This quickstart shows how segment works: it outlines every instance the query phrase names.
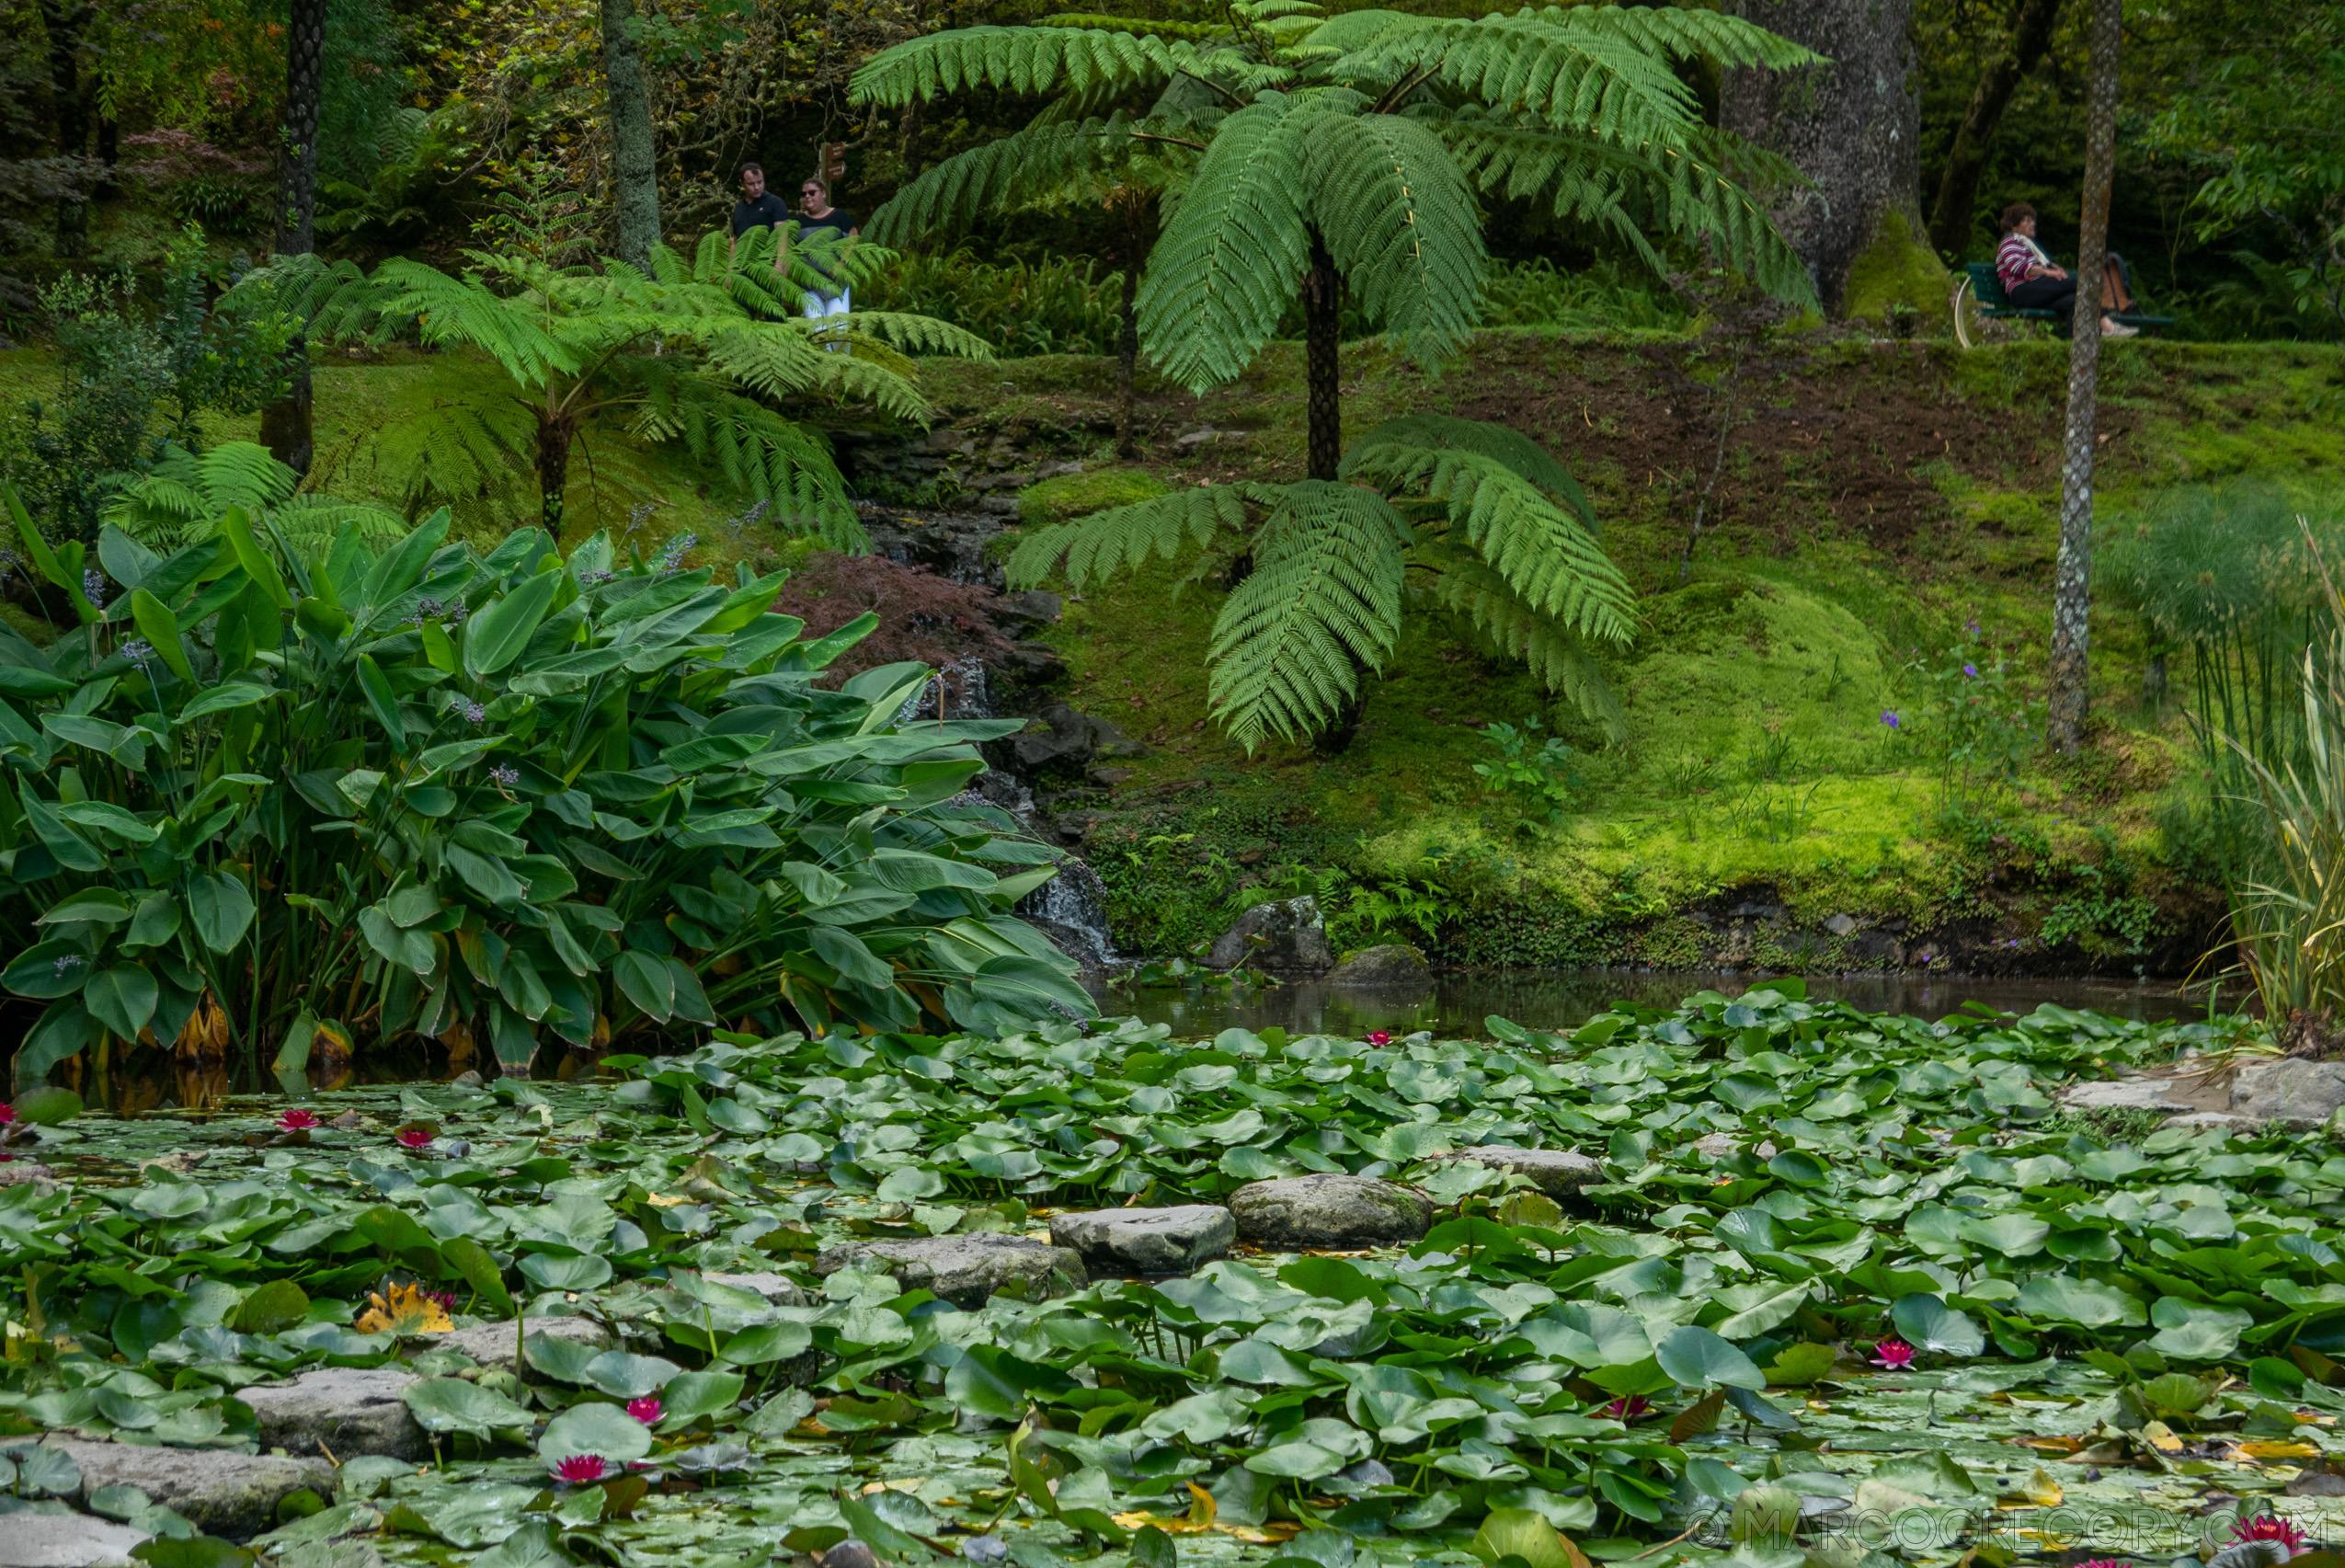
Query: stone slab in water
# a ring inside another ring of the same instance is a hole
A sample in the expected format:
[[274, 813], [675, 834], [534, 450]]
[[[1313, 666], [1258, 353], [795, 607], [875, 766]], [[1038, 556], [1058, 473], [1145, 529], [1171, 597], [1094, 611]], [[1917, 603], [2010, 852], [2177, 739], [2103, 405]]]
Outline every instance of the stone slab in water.
[[238, 1394], [258, 1417], [262, 1449], [281, 1448], [293, 1456], [326, 1455], [338, 1463], [359, 1455], [383, 1455], [404, 1459], [418, 1458], [429, 1452], [429, 1440], [400, 1396], [408, 1386], [419, 1379], [412, 1373], [391, 1368], [371, 1369], [331, 1368], [309, 1371], [288, 1384], [247, 1387]]
[[779, 1272], [707, 1274], [704, 1277], [710, 1283], [748, 1290], [763, 1297], [770, 1304], [779, 1306], [798, 1306], [806, 1304], [804, 1294], [795, 1283]]
[[1326, 978], [1332, 984], [1367, 988], [1420, 988], [1431, 983], [1431, 968], [1425, 957], [1411, 944], [1388, 943], [1360, 950], [1336, 966]]
[[1183, 1274], [1226, 1253], [1236, 1236], [1235, 1221], [1229, 1208], [1214, 1205], [1192, 1205], [1155, 1208], [1124, 1208], [1057, 1215], [1049, 1221], [1052, 1243], [1074, 1251], [1092, 1273]]
[[2210, 1082], [2207, 1070], [2191, 1068], [2073, 1084], [2059, 1092], [2059, 1104], [2071, 1111], [2140, 1110], [2168, 1116], [2168, 1124], [2197, 1127], [2272, 1123], [2297, 1129], [2316, 1128], [2345, 1104], [2345, 1062], [2285, 1059], [2241, 1065], [2228, 1082]]
[[2228, 1110], [2234, 1115], [2300, 1129], [2317, 1127], [2345, 1104], [2345, 1062], [2285, 1059], [2264, 1064], [2243, 1067], [2231, 1085]]
[[978, 1231], [973, 1234], [853, 1242], [826, 1250], [815, 1259], [816, 1272], [826, 1276], [850, 1265], [879, 1265], [908, 1291], [924, 1288], [964, 1308], [980, 1305], [997, 1291], [1034, 1300], [1074, 1292], [1089, 1282], [1081, 1259], [1074, 1252], [1029, 1238]]
[[1604, 1181], [1602, 1164], [1592, 1157], [1569, 1150], [1527, 1150], [1485, 1144], [1427, 1157], [1435, 1160], [1465, 1161], [1526, 1176], [1548, 1196], [1558, 1199], [1577, 1195], [1584, 1186]]
[[278, 1504], [284, 1496], [305, 1487], [329, 1496], [335, 1488], [335, 1468], [322, 1458], [252, 1456], [214, 1449], [191, 1449], [74, 1440], [51, 1436], [45, 1444], [69, 1453], [81, 1471], [83, 1496], [114, 1485], [136, 1487], [152, 1501], [177, 1511], [205, 1532], [242, 1539], [273, 1527]]
[[150, 1539], [147, 1533], [120, 1523], [79, 1514], [19, 1513], [8, 1516], [0, 1531], [0, 1568], [139, 1568], [129, 1551]]
[[1253, 1183], [1231, 1194], [1230, 1205], [1241, 1239], [1260, 1246], [1279, 1249], [1349, 1249], [1412, 1243], [1424, 1238], [1431, 1223], [1432, 1205], [1424, 1196], [1396, 1184], [1355, 1175], [1324, 1173]]
[[1240, 965], [1275, 970], [1324, 970], [1334, 962], [1325, 932], [1323, 919], [1315, 898], [1306, 896], [1287, 900], [1264, 902], [1249, 908], [1213, 944], [1207, 962], [1215, 968], [1225, 969]]
[[[479, 1325], [429, 1337], [430, 1347], [459, 1349], [485, 1369], [514, 1370], [518, 1340], [515, 1323], [510, 1322]], [[609, 1348], [617, 1343], [608, 1329], [589, 1319], [575, 1316], [528, 1318], [527, 1332], [591, 1345], [598, 1348]]]

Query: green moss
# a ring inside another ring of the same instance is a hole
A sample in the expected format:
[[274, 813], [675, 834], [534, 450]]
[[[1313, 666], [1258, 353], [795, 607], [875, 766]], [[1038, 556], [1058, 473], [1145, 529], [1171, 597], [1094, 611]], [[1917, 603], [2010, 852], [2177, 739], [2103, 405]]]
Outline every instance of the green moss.
[[1942, 337], [1951, 334], [1951, 318], [1947, 307], [1951, 289], [1951, 277], [1933, 251], [1916, 237], [1905, 213], [1893, 210], [1884, 212], [1873, 241], [1851, 267], [1843, 302], [1843, 315], [1849, 319], [1882, 318], [1894, 328], [1892, 318], [1903, 306], [1914, 312], [1913, 325], [1920, 336]]
[[1167, 493], [1168, 486], [1160, 479], [1141, 469], [1108, 469], [1048, 478], [1026, 488], [1019, 498], [1020, 522], [1029, 525], [1055, 524], [1113, 507], [1131, 504]]
[[32, 614], [11, 603], [0, 602], [0, 620], [5, 620], [9, 626], [37, 647], [46, 647], [52, 643], [60, 634], [58, 628], [46, 620]]

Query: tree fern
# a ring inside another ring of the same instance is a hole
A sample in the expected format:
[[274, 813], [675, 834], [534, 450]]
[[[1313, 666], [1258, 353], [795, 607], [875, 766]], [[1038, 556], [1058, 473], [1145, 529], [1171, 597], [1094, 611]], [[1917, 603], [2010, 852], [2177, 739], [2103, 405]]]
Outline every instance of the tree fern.
[[1603, 725], [1615, 740], [1625, 738], [1625, 722], [1619, 704], [1585, 638], [1526, 602], [1493, 567], [1470, 549], [1439, 540], [1424, 542], [1413, 554], [1413, 563], [1425, 569], [1429, 579], [1424, 590], [1438, 606], [1454, 613], [1484, 654], [1526, 663], [1550, 691], [1568, 698], [1584, 716]]
[[1355, 698], [1360, 668], [1378, 669], [1398, 640], [1403, 584], [1402, 549], [1411, 538], [1407, 524], [1382, 497], [1356, 486], [1305, 480], [1288, 487], [1280, 504], [1254, 537], [1253, 571], [1233, 589], [1217, 619], [1210, 653], [1212, 709], [1233, 739], [1252, 750], [1273, 735], [1291, 740], [1321, 729]]
[[1452, 351], [1474, 326], [1486, 258], [1480, 219], [1471, 193], [1448, 151], [1425, 125], [1396, 116], [1327, 112], [1313, 116], [1302, 129], [1303, 169], [1310, 195], [1310, 212], [1339, 269], [1349, 279], [1371, 323], [1428, 363]]
[[1150, 34], [1096, 29], [978, 27], [929, 35], [893, 47], [856, 71], [850, 85], [853, 100], [895, 106], [964, 89], [992, 88], [1024, 95], [1108, 85], [1131, 87], [1164, 81], [1195, 55], [1195, 47], [1184, 40], [1167, 40]]
[[1195, 487], [1094, 513], [1071, 522], [1044, 527], [1027, 535], [1012, 555], [1005, 570], [1012, 586], [1030, 589], [1057, 573], [1079, 589], [1118, 571], [1138, 567], [1153, 555], [1172, 560], [1186, 544], [1206, 547], [1219, 532], [1246, 529], [1249, 503], [1276, 506], [1284, 497], [1284, 487], [1248, 483]]

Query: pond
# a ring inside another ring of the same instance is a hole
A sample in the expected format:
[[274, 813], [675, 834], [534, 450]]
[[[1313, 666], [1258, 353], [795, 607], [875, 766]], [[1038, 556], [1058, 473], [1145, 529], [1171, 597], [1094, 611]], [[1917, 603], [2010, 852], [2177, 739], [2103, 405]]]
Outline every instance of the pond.
[[[1208, 1037], [1232, 1025], [1256, 1031], [1275, 1024], [1292, 1034], [1432, 1031], [1438, 1036], [1483, 1035], [1482, 1020], [1494, 1013], [1532, 1030], [1570, 1030], [1619, 1001], [1650, 1008], [1669, 1008], [1694, 993], [1709, 990], [1732, 997], [1774, 983], [1771, 977], [1741, 972], [1591, 969], [1438, 974], [1421, 990], [1358, 990], [1309, 978], [1260, 989], [1093, 985], [1104, 1013], [1170, 1024], [1178, 1037]], [[2024, 1015], [2044, 1002], [2153, 1024], [2207, 1015], [2207, 996], [2163, 984], [2131, 984], [2086, 979], [2023, 979], [1859, 975], [1807, 978], [1809, 1000], [1847, 1001], [1867, 1012], [1909, 1014], [1935, 1020], [1969, 1005]], [[2238, 992], [2227, 1005], [2235, 1011], [2247, 998]]]

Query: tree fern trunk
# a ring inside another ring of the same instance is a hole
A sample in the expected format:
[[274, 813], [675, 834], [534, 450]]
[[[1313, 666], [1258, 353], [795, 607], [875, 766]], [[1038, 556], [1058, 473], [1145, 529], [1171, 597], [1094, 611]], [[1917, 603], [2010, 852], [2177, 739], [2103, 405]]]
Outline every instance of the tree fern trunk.
[[2061, 0], [2019, 0], [2010, 46], [1996, 55], [1982, 73], [1950, 148], [1930, 219], [1930, 240], [1937, 250], [1960, 256], [1970, 247], [1977, 188], [2003, 113], [2019, 83], [2033, 70], [2047, 50]]
[[635, 0], [601, 0], [603, 61], [613, 148], [613, 177], [616, 201], [617, 255], [649, 275], [651, 248], [661, 239], [654, 137], [639, 43], [634, 32]]
[[[322, 90], [326, 0], [292, 0], [289, 24], [284, 161], [280, 173], [275, 249], [281, 256], [303, 255], [313, 251], [317, 164], [316, 144]], [[314, 392], [305, 339], [298, 334], [287, 345], [282, 366], [291, 383], [286, 396], [262, 409], [259, 437], [274, 456], [302, 475], [308, 471], [314, 453]]]
[[[87, 106], [77, 73], [83, 31], [94, 9], [86, 0], [42, 0], [41, 12], [47, 40], [58, 153], [66, 160], [77, 161], [87, 155]], [[54, 253], [61, 258], [80, 257], [87, 246], [87, 197], [68, 162], [64, 188], [56, 200]]]
[[1127, 256], [1122, 288], [1117, 348], [1117, 404], [1115, 446], [1118, 456], [1129, 459], [1138, 455], [1133, 435], [1136, 365], [1139, 343], [1135, 303], [1142, 259], [1136, 245]]
[[1342, 452], [1340, 402], [1340, 363], [1339, 337], [1341, 281], [1322, 238], [1313, 230], [1311, 265], [1302, 290], [1306, 321], [1308, 451], [1308, 477], [1333, 482], [1336, 478]]
[[557, 544], [561, 536], [568, 461], [577, 429], [576, 420], [568, 415], [550, 416], [540, 412], [536, 455], [537, 474], [541, 490], [541, 524]]
[[2122, 0], [2093, 0], [2090, 36], [2088, 139], [2070, 366], [2060, 542], [2055, 569], [2053, 649], [2050, 662], [2049, 742], [2058, 751], [2072, 752], [2080, 745], [2088, 704], [2088, 591], [2093, 501], [2092, 486], [2101, 300], [2113, 166]]

